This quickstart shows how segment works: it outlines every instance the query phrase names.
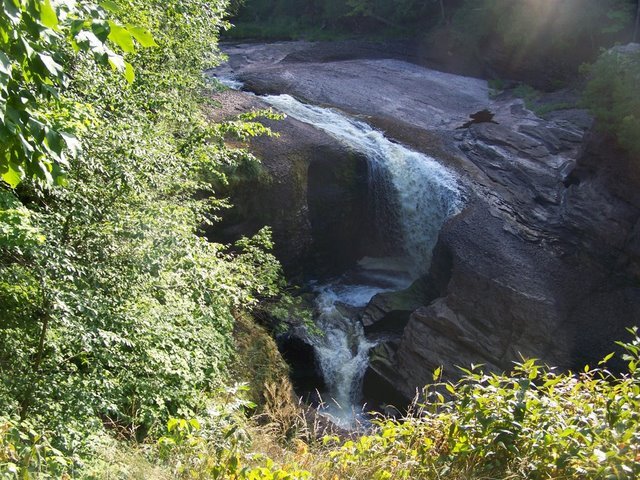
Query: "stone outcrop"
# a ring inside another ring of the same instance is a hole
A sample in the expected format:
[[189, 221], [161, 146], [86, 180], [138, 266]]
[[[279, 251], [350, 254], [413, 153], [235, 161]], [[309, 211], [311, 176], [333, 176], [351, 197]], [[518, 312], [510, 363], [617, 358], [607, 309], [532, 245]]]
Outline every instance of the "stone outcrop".
[[[225, 214], [222, 221], [209, 230], [209, 238], [230, 243], [243, 235], [251, 235], [267, 224], [272, 227], [276, 254], [289, 276], [324, 275], [342, 271], [363, 255], [360, 248], [363, 233], [367, 228], [367, 210], [362, 192], [366, 189], [367, 173], [365, 160], [323, 133], [303, 123], [288, 118], [281, 121], [262, 121], [279, 135], [275, 137], [259, 137], [251, 140], [248, 147], [261, 161], [261, 168], [258, 174], [237, 181], [230, 194], [233, 209]], [[214, 120], [230, 119], [243, 112], [268, 108], [259, 98], [234, 91], [227, 91], [213, 96], [220, 106], [212, 111], [210, 117]]]
[[[388, 341], [374, 350], [364, 385], [364, 394], [382, 404], [410, 398], [418, 387], [431, 380], [432, 371], [441, 364], [450, 378], [459, 374], [455, 366], [482, 363], [494, 371], [507, 369], [524, 354], [567, 369], [598, 359], [613, 349], [613, 341], [625, 337], [625, 327], [640, 322], [640, 186], [622, 152], [617, 152], [610, 141], [590, 132], [591, 118], [580, 109], [561, 110], [540, 118], [526, 108], [523, 101], [507, 94], [491, 99], [485, 81], [436, 72], [394, 59], [350, 58], [335, 61], [325, 52], [321, 58], [309, 54], [309, 44], [281, 44], [270, 52], [269, 47], [230, 47], [231, 67], [226, 71], [247, 82], [249, 88], [268, 93], [290, 93], [308, 101], [367, 116], [367, 120], [398, 141], [436, 157], [458, 174], [468, 197], [463, 211], [444, 225], [435, 249], [430, 273], [423, 279], [424, 289], [409, 298], [394, 294], [378, 295], [364, 312], [363, 321], [369, 330], [393, 331]], [[458, 130], [473, 113], [488, 108], [496, 123], [477, 123]], [[284, 150], [273, 149], [284, 158]], [[357, 228], [346, 228], [352, 236]]]
[[561, 368], [574, 368], [602, 357], [614, 348], [613, 340], [625, 337], [625, 328], [640, 321], [640, 284], [638, 280], [638, 221], [640, 217], [640, 205], [636, 189], [629, 188], [630, 178], [621, 179], [611, 173], [624, 171], [624, 155], [595, 134], [584, 137], [580, 127], [569, 122], [537, 119], [532, 124], [513, 117], [510, 124], [476, 124], [455, 138], [460, 150], [478, 171], [469, 170], [474, 187], [466, 209], [446, 224], [440, 235], [434, 258], [446, 256], [450, 270], [432, 269], [426, 282], [447, 283], [441, 295], [434, 299], [425, 298], [425, 304], [413, 312], [392, 356], [387, 359], [373, 358], [368, 376], [383, 378], [409, 399], [421, 385], [430, 381], [433, 370], [442, 364], [449, 378], [461, 375], [458, 366], [482, 363], [490, 370], [505, 371], [522, 356], [534, 357]]

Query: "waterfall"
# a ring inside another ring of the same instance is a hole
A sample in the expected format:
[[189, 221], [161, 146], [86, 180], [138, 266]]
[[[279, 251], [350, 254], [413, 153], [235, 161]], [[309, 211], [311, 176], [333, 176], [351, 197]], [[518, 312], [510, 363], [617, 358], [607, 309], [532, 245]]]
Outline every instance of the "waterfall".
[[358, 320], [344, 313], [345, 308], [363, 308], [376, 293], [409, 287], [411, 281], [427, 271], [431, 260], [431, 254], [444, 221], [459, 210], [462, 202], [459, 188], [455, 176], [432, 158], [393, 142], [367, 124], [331, 109], [305, 104], [288, 95], [262, 96], [263, 100], [287, 115], [322, 130], [346, 146], [364, 155], [369, 163], [369, 185], [370, 203], [379, 228], [386, 236], [397, 241], [395, 248], [401, 252], [400, 258], [376, 259], [363, 259], [357, 268], [358, 273], [349, 272], [338, 279], [316, 287], [316, 323], [323, 335], [314, 337], [315, 354], [328, 389], [323, 411], [342, 427], [353, 428], [361, 412], [359, 393], [368, 362], [368, 351], [375, 345], [365, 337], [362, 325]]
[[[382, 231], [401, 235], [400, 247], [411, 262], [411, 272], [414, 277], [426, 273], [430, 264], [431, 254], [444, 221], [460, 209], [461, 199], [459, 187], [455, 176], [431, 157], [411, 150], [386, 138], [383, 134], [365, 123], [330, 109], [305, 104], [288, 95], [261, 97], [268, 103], [289, 116], [322, 130], [350, 148], [366, 156], [370, 164], [371, 185], [375, 199], [376, 216], [382, 224]], [[389, 232], [388, 226], [399, 225], [399, 232]]]
[[318, 288], [316, 302], [318, 313], [315, 321], [322, 334], [314, 339], [314, 346], [318, 362], [328, 389], [322, 411], [332, 417], [335, 423], [346, 428], [351, 426], [359, 413], [354, 407], [358, 402], [359, 385], [368, 362], [368, 351], [374, 344], [366, 340], [362, 325], [345, 316], [338, 307], [340, 299], [347, 301], [349, 294], [343, 288], [341, 292], [338, 285], [326, 284]]
[[320, 412], [330, 417], [335, 424], [347, 429], [354, 428], [362, 417], [363, 411], [360, 396], [362, 380], [367, 367], [369, 350], [376, 344], [366, 338], [362, 324], [344, 311], [364, 308], [373, 296], [378, 293], [406, 288], [411, 282], [402, 259], [393, 258], [379, 259], [364, 258], [354, 270], [331, 282], [316, 286], [314, 290], [317, 295], [315, 302], [317, 311], [315, 322], [322, 334], [313, 336], [313, 343], [317, 360], [328, 389], [324, 394], [324, 403], [320, 408]]

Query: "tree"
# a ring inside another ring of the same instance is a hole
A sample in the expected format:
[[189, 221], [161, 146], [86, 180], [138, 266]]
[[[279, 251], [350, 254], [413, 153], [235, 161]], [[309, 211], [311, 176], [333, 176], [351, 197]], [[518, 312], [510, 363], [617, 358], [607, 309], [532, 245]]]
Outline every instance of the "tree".
[[639, 41], [640, 27], [640, 0], [638, 2], [638, 3], [636, 11], [635, 24], [634, 29], [633, 40], [632, 41], [636, 43]]
[[[64, 183], [70, 155], [78, 154], [79, 143], [74, 134], [74, 119], [84, 114], [82, 107], [65, 101], [63, 90], [68, 81], [75, 50], [90, 55], [98, 63], [123, 73], [129, 82], [133, 81], [134, 74], [132, 66], [113, 50], [113, 45], [123, 53], [130, 53], [135, 50], [134, 39], [143, 46], [154, 45], [148, 31], [138, 27], [121, 25], [108, 19], [107, 9], [88, 1], [77, 2], [69, 0], [55, 1], [55, 8], [50, 0], [5, 0], [0, 9], [0, 178], [14, 188], [26, 177], [38, 178], [48, 183]], [[104, 1], [103, 6], [116, 5], [109, 1]]]
[[[599, 128], [615, 137], [619, 145], [625, 149], [636, 159], [640, 159], [640, 98], [637, 93], [640, 89], [640, 51], [625, 52], [617, 49], [613, 49], [602, 54], [599, 58], [589, 69], [590, 79], [585, 91], [585, 101], [597, 119]], [[635, 168], [640, 168], [640, 163]]]

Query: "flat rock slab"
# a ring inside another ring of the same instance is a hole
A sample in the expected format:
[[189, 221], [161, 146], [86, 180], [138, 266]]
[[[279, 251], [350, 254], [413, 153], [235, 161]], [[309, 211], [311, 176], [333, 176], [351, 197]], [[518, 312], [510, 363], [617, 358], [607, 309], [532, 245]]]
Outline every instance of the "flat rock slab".
[[337, 107], [348, 112], [361, 115], [389, 117], [411, 122], [422, 128], [454, 128], [465, 122], [470, 114], [487, 107], [489, 103], [487, 81], [441, 72], [400, 60], [388, 58], [314, 61], [306, 56], [304, 62], [293, 55], [298, 51], [302, 51], [310, 45], [306, 42], [277, 43], [268, 46], [248, 44], [222, 47], [229, 58], [228, 64], [216, 70], [215, 75], [242, 81], [251, 92], [272, 94], [287, 93], [313, 104]]

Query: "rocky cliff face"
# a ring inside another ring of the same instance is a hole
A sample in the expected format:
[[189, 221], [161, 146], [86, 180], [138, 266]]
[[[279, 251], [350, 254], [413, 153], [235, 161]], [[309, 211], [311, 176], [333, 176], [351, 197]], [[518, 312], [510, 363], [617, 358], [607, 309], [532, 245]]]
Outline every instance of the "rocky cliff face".
[[[326, 134], [296, 120], [290, 118], [280, 121], [264, 121], [278, 136], [253, 138], [247, 146], [261, 161], [261, 171], [254, 177], [241, 180], [229, 193], [233, 208], [223, 216], [224, 220], [209, 231], [211, 238], [227, 242], [233, 241], [243, 235], [250, 235], [266, 225], [272, 227], [276, 254], [290, 278], [327, 275], [342, 271], [363, 255], [362, 234], [369, 227], [366, 204], [367, 168], [365, 159], [337, 143]], [[230, 119], [244, 111], [265, 109], [270, 107], [257, 97], [234, 91], [227, 91], [213, 96], [220, 106], [211, 112], [211, 120]]]
[[[370, 331], [387, 332], [387, 340], [374, 349], [364, 386], [365, 396], [384, 403], [414, 396], [415, 389], [430, 381], [433, 369], [442, 364], [448, 377], [457, 376], [456, 365], [484, 363], [491, 369], [507, 369], [524, 354], [567, 369], [598, 359], [612, 349], [614, 340], [624, 338], [625, 327], [640, 322], [640, 199], [630, 175], [619, 178], [625, 162], [606, 140], [591, 132], [591, 120], [585, 112], [576, 109], [556, 111], [543, 120], [524, 107], [523, 101], [507, 96], [490, 99], [485, 81], [431, 71], [393, 59], [332, 60], [329, 54], [316, 59], [308, 44], [280, 44], [275, 47], [231, 47], [231, 72], [259, 91], [294, 94], [311, 102], [339, 107], [349, 112], [367, 115], [367, 120], [401, 142], [436, 157], [459, 174], [467, 191], [466, 208], [444, 226], [435, 249], [430, 273], [409, 292], [375, 297], [361, 318]], [[322, 192], [316, 199], [324, 230], [345, 229], [325, 237], [326, 246], [360, 238], [365, 225], [353, 222], [361, 206], [356, 199], [359, 181], [330, 194], [336, 176], [324, 168], [315, 187], [309, 188], [309, 164], [322, 165], [322, 158], [350, 158], [349, 154], [307, 127], [296, 125], [300, 130], [283, 134], [284, 141], [255, 144], [264, 159], [276, 159], [273, 168], [307, 173], [296, 180], [295, 194], [263, 193], [275, 203], [267, 217], [281, 231], [301, 232], [304, 246], [290, 251], [312, 252], [311, 200], [303, 200], [312, 191]], [[485, 107], [495, 114], [492, 123], [478, 123], [459, 130], [469, 115]], [[287, 193], [295, 174], [279, 176], [278, 188]], [[348, 199], [348, 215], [331, 217], [334, 207]], [[353, 178], [360, 178], [362, 168], [352, 159]], [[302, 256], [283, 252], [284, 258], [295, 263]], [[345, 255], [356, 259], [360, 246]]]
[[[637, 191], [629, 186], [629, 179], [615, 178], [613, 171], [623, 171], [623, 154], [593, 133], [588, 133], [582, 112], [565, 112], [543, 121], [513, 102], [506, 122], [477, 124], [454, 136], [456, 146], [467, 160], [474, 191], [464, 212], [453, 219], [442, 229], [434, 257], [445, 258], [448, 268], [433, 268], [425, 281], [440, 285], [440, 294], [424, 298], [425, 305], [413, 311], [395, 347], [373, 359], [368, 377], [378, 383], [385, 381], [409, 399], [430, 378], [433, 370], [442, 364], [450, 378], [460, 374], [456, 366], [481, 363], [494, 370], [506, 370], [523, 354], [563, 368], [574, 368], [602, 357], [613, 349], [613, 340], [625, 337], [625, 328], [640, 321], [640, 287], [638, 276], [637, 226], [640, 213]], [[374, 311], [375, 299], [368, 311]]]

